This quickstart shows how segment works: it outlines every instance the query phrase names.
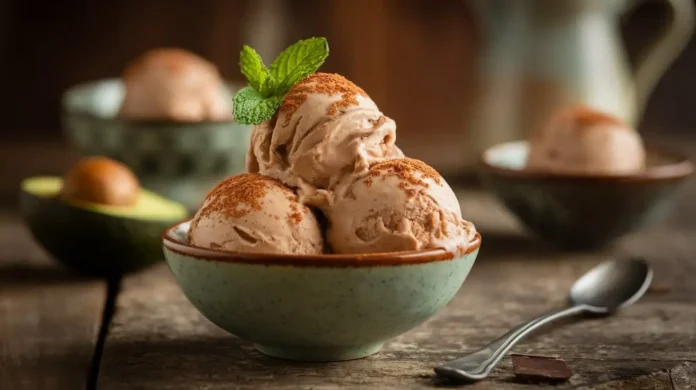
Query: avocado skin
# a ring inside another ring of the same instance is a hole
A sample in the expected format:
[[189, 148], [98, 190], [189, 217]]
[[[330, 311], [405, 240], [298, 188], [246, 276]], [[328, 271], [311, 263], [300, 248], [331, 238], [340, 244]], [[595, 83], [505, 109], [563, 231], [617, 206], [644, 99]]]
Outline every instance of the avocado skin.
[[132, 218], [114, 216], [69, 205], [56, 198], [39, 197], [22, 190], [20, 194], [20, 208], [24, 218], [33, 236], [42, 246], [47, 251], [60, 262], [81, 274], [103, 277], [113, 277], [141, 270], [164, 259], [161, 235], [166, 228], [180, 221], [180, 219], [160, 220], [143, 220]]

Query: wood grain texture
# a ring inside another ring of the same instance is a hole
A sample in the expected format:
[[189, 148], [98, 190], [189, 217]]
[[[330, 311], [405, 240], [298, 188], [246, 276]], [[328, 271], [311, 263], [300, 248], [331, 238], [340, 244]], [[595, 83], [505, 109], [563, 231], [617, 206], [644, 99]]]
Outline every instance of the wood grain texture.
[[[164, 265], [125, 280], [104, 352], [99, 381], [99, 389], [296, 389], [372, 388], [393, 389], [451, 386], [433, 375], [432, 367], [478, 347], [532, 316], [562, 304], [567, 290], [574, 280], [592, 266], [611, 255], [644, 255], [655, 268], [656, 278], [670, 285], [670, 292], [647, 296], [637, 304], [612, 317], [582, 321], [569, 321], [535, 334], [515, 348], [515, 352], [562, 356], [575, 374], [568, 382], [554, 386], [560, 388], [650, 389], [688, 389], [693, 379], [693, 364], [696, 360], [696, 285], [692, 282], [696, 272], [695, 250], [696, 207], [683, 202], [660, 227], [628, 237], [601, 253], [566, 253], [556, 252], [521, 234], [515, 221], [487, 194], [468, 191], [461, 195], [463, 213], [477, 224], [483, 233], [482, 250], [470, 276], [453, 302], [433, 319], [389, 343], [381, 353], [365, 359], [347, 362], [322, 364], [296, 363], [269, 358], [255, 351], [249, 343], [229, 335], [204, 319], [185, 299]], [[466, 388], [475, 389], [527, 389], [535, 387], [515, 382], [509, 359], [505, 359], [489, 379]], [[687, 198], [696, 196], [696, 183], [692, 182], [679, 197]]]
[[55, 265], [31, 239], [28, 232], [17, 217], [0, 213], [0, 389], [15, 390], [32, 389], [70, 390], [85, 389], [99, 330], [106, 293], [106, 284], [99, 280], [80, 278]]
[[670, 370], [670, 378], [675, 390], [691, 390], [696, 389], [696, 363], [690, 362], [681, 365]]

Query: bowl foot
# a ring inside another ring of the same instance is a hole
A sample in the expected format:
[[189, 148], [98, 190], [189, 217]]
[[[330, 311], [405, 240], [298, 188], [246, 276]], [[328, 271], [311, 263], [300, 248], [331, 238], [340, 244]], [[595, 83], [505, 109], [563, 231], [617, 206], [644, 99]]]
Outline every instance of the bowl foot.
[[321, 362], [340, 361], [350, 360], [362, 358], [378, 353], [384, 345], [380, 343], [361, 346], [349, 347], [308, 347], [286, 346], [267, 346], [255, 344], [255, 348], [262, 353], [269, 356], [288, 360]]

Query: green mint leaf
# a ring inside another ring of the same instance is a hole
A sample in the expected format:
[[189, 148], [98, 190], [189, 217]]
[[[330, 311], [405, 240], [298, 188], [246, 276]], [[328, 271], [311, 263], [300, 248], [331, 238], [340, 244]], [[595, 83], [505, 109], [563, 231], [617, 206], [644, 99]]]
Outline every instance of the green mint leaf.
[[293, 44], [282, 52], [269, 68], [264, 65], [262, 59], [256, 51], [247, 45], [243, 45], [240, 55], [240, 66], [242, 74], [246, 77], [249, 85], [236, 93], [233, 100], [235, 121], [242, 124], [255, 125], [272, 118], [282, 101], [284, 95], [292, 86], [314, 72], [323, 64], [329, 53], [328, 43], [325, 38], [310, 38]]
[[272, 118], [282, 101], [282, 96], [277, 96], [263, 97], [258, 91], [251, 87], [245, 87], [238, 91], [235, 95], [233, 100], [234, 104], [234, 116], [237, 123], [249, 125], [255, 125]]
[[261, 84], [260, 89], [258, 90], [261, 95], [266, 98], [274, 95], [274, 93], [277, 83], [274, 77], [269, 73], [269, 77], [267, 78], [266, 78], [265, 82]]
[[274, 95], [281, 95], [288, 91], [292, 86], [317, 70], [323, 63], [328, 56], [329, 52], [328, 44], [326, 38], [310, 38], [298, 42], [285, 49], [275, 60], [269, 69], [271, 75], [274, 79], [276, 83]]
[[246, 45], [243, 45], [240, 55], [240, 66], [242, 74], [245, 76], [250, 86], [260, 93], [264, 98], [272, 95], [276, 83], [270, 72], [263, 63], [259, 54], [252, 48]]

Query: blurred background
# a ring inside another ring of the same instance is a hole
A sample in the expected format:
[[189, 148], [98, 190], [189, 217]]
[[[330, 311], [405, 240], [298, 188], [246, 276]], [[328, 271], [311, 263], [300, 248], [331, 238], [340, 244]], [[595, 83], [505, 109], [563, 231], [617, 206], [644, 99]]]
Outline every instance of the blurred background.
[[[322, 70], [341, 73], [366, 90], [385, 114], [395, 119], [398, 126], [397, 142], [406, 153], [425, 160], [448, 174], [455, 175], [471, 162], [467, 145], [472, 133], [490, 131], [470, 125], [472, 111], [483, 93], [481, 61], [495, 41], [490, 38], [491, 22], [483, 18], [472, 0], [306, 0], [90, 1], [82, 0], [36, 1], [5, 0], [0, 3], [0, 83], [3, 91], [0, 170], [4, 185], [15, 188], [21, 175], [43, 169], [58, 170], [51, 157], [63, 153], [58, 145], [64, 145], [60, 119], [60, 100], [63, 92], [75, 84], [108, 77], [118, 77], [128, 62], [148, 49], [164, 46], [185, 48], [214, 62], [227, 80], [242, 82], [237, 60], [240, 46], [244, 42], [255, 47], [268, 62], [289, 43], [311, 36], [326, 36], [332, 52]], [[638, 127], [646, 134], [689, 134], [696, 124], [696, 111], [690, 108], [695, 96], [696, 43], [688, 36], [684, 48], [662, 73], [639, 115]], [[635, 64], [658, 35], [674, 20], [674, 14], [661, 1], [585, 0], [490, 0], [500, 11], [533, 3], [532, 8], [564, 3], [628, 4], [611, 22], [622, 42], [616, 50], [625, 51], [628, 64]], [[13, 162], [17, 155], [45, 146], [44, 152], [19, 168]], [[542, 88], [537, 86], [527, 90], [520, 102], [533, 99]], [[499, 30], [509, 29], [514, 18], [501, 14]], [[562, 20], [569, 11], [565, 8], [550, 20]], [[577, 12], [564, 22], [572, 25]], [[599, 36], [597, 42], [612, 39]], [[514, 56], [502, 61], [516, 62]]]

